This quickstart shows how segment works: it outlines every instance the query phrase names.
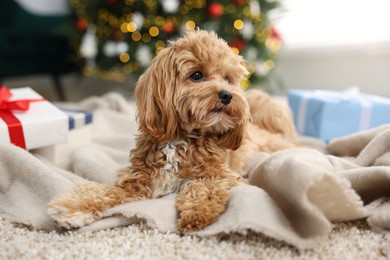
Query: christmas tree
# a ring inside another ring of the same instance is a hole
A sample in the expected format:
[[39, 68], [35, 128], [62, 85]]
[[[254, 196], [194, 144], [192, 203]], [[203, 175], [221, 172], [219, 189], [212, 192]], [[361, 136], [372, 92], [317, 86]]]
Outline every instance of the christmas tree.
[[71, 2], [77, 16], [73, 44], [78, 53], [79, 63], [85, 75], [98, 77], [105, 80], [123, 81], [130, 75], [138, 76], [148, 66], [155, 55], [168, 44], [168, 41], [177, 38], [187, 30], [193, 30], [198, 28], [216, 32], [222, 38], [227, 41], [234, 51], [244, 57], [247, 62], [251, 75], [241, 83], [244, 89], [249, 87], [250, 83], [260, 83], [265, 80], [274, 66], [274, 62], [281, 45], [281, 40], [269, 19], [269, 12], [278, 7], [278, 2], [269, 0], [226, 0], [222, 1], [188, 0], [183, 1], [175, 0], [146, 1], [126, 0], [72, 0]]

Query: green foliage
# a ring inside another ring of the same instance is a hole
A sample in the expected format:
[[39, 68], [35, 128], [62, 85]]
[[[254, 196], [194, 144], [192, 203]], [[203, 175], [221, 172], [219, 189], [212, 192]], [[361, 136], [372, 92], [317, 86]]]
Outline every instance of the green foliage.
[[[251, 73], [249, 80], [252, 84], [264, 81], [274, 66], [274, 61], [280, 48], [281, 41], [278, 35], [273, 29], [268, 17], [270, 11], [278, 7], [278, 2], [269, 0], [225, 0], [221, 1], [187, 0], [183, 1], [173, 0], [152, 1], [118, 0], [71, 0], [77, 17], [74, 29], [74, 46], [79, 51], [79, 58], [85, 74], [109, 80], [123, 80], [130, 74], [141, 74], [156, 54], [167, 45], [168, 41], [177, 38], [187, 30], [198, 28], [216, 32], [221, 38], [225, 39], [235, 52], [244, 56], [248, 63], [248, 67]], [[243, 88], [249, 87], [249, 82], [243, 82]], [[92, 28], [96, 28], [96, 33], [89, 29]], [[93, 45], [94, 40], [98, 43]], [[90, 32], [86, 33], [88, 27]], [[80, 45], [84, 46], [79, 49]]]

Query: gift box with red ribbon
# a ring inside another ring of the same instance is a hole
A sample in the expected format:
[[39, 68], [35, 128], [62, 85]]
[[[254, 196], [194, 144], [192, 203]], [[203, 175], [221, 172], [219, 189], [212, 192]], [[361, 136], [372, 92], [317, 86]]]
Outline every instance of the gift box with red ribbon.
[[4, 85], [0, 89], [0, 143], [12, 143], [24, 149], [32, 149], [51, 145], [66, 142], [68, 137], [68, 116], [63, 112], [47, 100], [43, 99], [40, 95], [30, 88], [7, 89]]

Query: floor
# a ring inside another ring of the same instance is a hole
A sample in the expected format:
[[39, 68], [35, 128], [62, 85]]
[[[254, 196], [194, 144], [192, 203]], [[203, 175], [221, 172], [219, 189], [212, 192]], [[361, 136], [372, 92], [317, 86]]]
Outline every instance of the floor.
[[[117, 92], [122, 94], [126, 97], [130, 98], [132, 94], [133, 86], [131, 78], [125, 82], [120, 83], [116, 82], [107, 82], [91, 78], [87, 78], [77, 74], [69, 74], [62, 77], [60, 80], [63, 86], [67, 103], [68, 102], [76, 102], [84, 99], [90, 96], [100, 96], [108, 92]], [[37, 75], [35, 76], [27, 76], [11, 78], [7, 78], [3, 80], [2, 84], [10, 88], [30, 87], [48, 100], [54, 102], [60, 100], [53, 81], [51, 77], [46, 75]]]

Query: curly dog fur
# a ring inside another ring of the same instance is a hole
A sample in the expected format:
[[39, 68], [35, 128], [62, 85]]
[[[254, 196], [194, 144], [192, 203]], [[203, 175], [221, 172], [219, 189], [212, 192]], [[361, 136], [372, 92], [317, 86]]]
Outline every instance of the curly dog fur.
[[213, 33], [197, 30], [187, 34], [173, 43], [158, 54], [151, 65], [140, 78], [136, 87], [135, 93], [140, 134], [136, 140], [136, 147], [130, 152], [130, 166], [118, 172], [118, 181], [116, 185], [100, 184], [87, 184], [79, 186], [73, 190], [58, 197], [48, 204], [48, 213], [64, 228], [80, 227], [101, 218], [103, 212], [113, 206], [133, 201], [159, 197], [171, 193], [177, 193], [176, 206], [178, 213], [177, 229], [182, 232], [192, 232], [203, 228], [215, 222], [220, 214], [225, 211], [229, 197], [229, 189], [245, 182], [241, 175], [245, 173], [246, 161], [253, 154], [260, 151], [271, 152], [296, 146], [297, 142], [294, 128], [289, 110], [273, 102], [265, 93], [258, 91], [250, 92], [246, 95], [238, 85], [247, 71], [242, 57], [235, 54], [227, 44]]

